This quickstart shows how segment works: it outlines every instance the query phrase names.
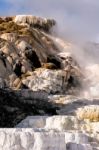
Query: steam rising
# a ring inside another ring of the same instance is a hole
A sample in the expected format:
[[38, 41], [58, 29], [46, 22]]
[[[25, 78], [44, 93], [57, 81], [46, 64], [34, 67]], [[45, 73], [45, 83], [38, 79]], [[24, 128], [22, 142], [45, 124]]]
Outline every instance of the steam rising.
[[65, 51], [71, 52], [82, 68], [82, 72], [83, 72], [86, 78], [85, 81], [85, 88], [83, 92], [84, 96], [87, 97], [99, 97], [99, 58], [98, 60], [99, 54], [99, 44], [95, 43], [99, 41], [99, 1], [97, 0], [13, 0], [4, 0], [5, 2], [10, 4], [11, 5], [11, 9], [7, 10], [7, 14], [3, 14], [3, 15], [22, 14], [30, 14], [39, 16], [43, 17], [52, 18], [56, 20], [58, 25], [53, 30], [53, 35], [58, 37], [52, 37], [54, 41], [59, 47], [62, 52]]
[[99, 98], [99, 58], [98, 60], [99, 54], [99, 46], [98, 44], [89, 42], [90, 43], [83, 43], [83, 45], [80, 45], [76, 43], [68, 43], [68, 42], [61, 39], [57, 37], [52, 37], [52, 38], [62, 52], [66, 52], [71, 53], [73, 57], [78, 63], [81, 67], [81, 70], [84, 76], [83, 85], [84, 85], [82, 90], [80, 94], [81, 96], [81, 97], [93, 99], [94, 98]]
[[[44, 17], [50, 18], [54, 18], [58, 23], [59, 27], [58, 31], [63, 34], [61, 36], [65, 38], [70, 40], [82, 42], [83, 41], [87, 41], [91, 40], [92, 42], [93, 40], [95, 41], [99, 39], [99, 1], [97, 0], [1, 0], [0, 3], [3, 1], [6, 5], [9, 4], [9, 7], [5, 9], [7, 10], [2, 12], [1, 13], [2, 8], [0, 11], [1, 14], [4, 15], [10, 15], [25, 14], [29, 14]], [[2, 5], [0, 6], [1, 8], [2, 6]]]

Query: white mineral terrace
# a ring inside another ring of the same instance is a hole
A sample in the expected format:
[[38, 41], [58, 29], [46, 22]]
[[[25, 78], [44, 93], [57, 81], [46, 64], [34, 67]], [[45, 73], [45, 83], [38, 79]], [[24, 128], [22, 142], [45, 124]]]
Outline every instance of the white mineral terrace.
[[[84, 49], [77, 46], [70, 42], [64, 40], [58, 37], [54, 36], [54, 32], [52, 35], [50, 29], [56, 24], [53, 19], [49, 19], [28, 15], [18, 15], [13, 18], [13, 22], [11, 18], [1, 19], [1, 27], [3, 31], [1, 31], [0, 40], [0, 89], [9, 88], [1, 92], [0, 99], [1, 104], [0, 111], [1, 118], [0, 120], [4, 127], [8, 125], [12, 127], [16, 124], [15, 128], [0, 128], [0, 150], [99, 150], [99, 61], [97, 56], [99, 56], [99, 45], [93, 44], [93, 43], [87, 47], [85, 45]], [[23, 121], [24, 116], [37, 114], [46, 115], [44, 116], [28, 116]], [[57, 116], [47, 116], [52, 113], [53, 114], [57, 114]], [[16, 123], [20, 120], [22, 120], [19, 124]], [[14, 33], [14, 29], [12, 28], [17, 28]], [[29, 88], [24, 90], [24, 87]], [[15, 90], [13, 93], [11, 89]], [[20, 70], [18, 69], [21, 64]], [[19, 106], [23, 106], [22, 108]]]
[[92, 150], [92, 148], [88, 141], [88, 137], [86, 135], [79, 133], [75, 133], [75, 134], [68, 132], [57, 132], [49, 131], [51, 132], [36, 131], [32, 129], [2, 129], [0, 132], [0, 150]]
[[[10, 129], [0, 129], [0, 150], [99, 150], [99, 122], [91, 123], [81, 121], [76, 118], [72, 116], [71, 117], [67, 116], [54, 116], [50, 117], [46, 116], [30, 116], [28, 117], [16, 126], [16, 128]], [[91, 131], [87, 131], [87, 128], [90, 130]], [[86, 128], [84, 128], [84, 124], [86, 127]]]

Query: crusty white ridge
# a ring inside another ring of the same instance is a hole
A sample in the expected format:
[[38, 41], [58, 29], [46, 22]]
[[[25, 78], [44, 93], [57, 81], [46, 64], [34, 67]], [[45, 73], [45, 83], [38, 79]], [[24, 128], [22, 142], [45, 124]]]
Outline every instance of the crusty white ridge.
[[31, 129], [22, 129], [18, 128], [20, 129], [0, 129], [0, 150], [92, 150], [92, 147], [88, 141], [88, 137], [84, 134], [78, 133], [73, 133], [75, 134], [68, 132], [54, 132], [52, 131], [48, 132], [44, 132]]

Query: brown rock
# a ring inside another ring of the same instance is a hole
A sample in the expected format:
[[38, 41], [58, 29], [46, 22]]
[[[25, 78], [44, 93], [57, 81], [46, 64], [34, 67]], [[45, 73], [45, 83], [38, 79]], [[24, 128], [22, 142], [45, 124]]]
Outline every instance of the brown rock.
[[18, 86], [21, 81], [21, 79], [20, 78], [16, 78], [14, 82], [13, 81], [13, 86], [16, 87]]
[[47, 69], [57, 69], [56, 65], [52, 63], [44, 63], [42, 67], [43, 67]]

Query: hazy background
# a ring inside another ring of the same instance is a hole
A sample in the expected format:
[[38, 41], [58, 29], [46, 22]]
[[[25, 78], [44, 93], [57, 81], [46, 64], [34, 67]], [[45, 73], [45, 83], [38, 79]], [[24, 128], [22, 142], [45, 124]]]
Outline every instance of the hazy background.
[[63, 34], [60, 34], [66, 38], [81, 41], [88, 41], [90, 40], [99, 41], [99, 0], [0, 0], [0, 15], [2, 16], [7, 15], [26, 14], [31, 14], [46, 17], [54, 18], [58, 21], [59, 27], [60, 32]]

